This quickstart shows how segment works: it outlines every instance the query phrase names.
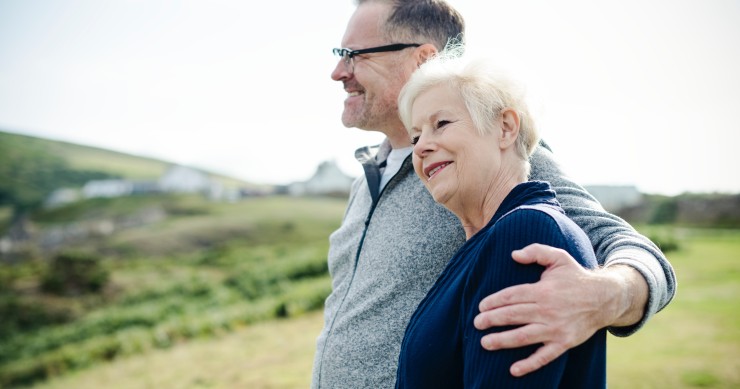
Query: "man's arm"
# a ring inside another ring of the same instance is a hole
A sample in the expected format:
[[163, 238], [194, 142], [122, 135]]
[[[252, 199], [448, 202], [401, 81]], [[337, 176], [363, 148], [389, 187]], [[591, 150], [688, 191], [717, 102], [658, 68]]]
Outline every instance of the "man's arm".
[[[557, 195], [558, 200], [568, 216], [586, 232], [592, 244], [598, 261], [605, 269], [611, 271], [613, 266], [626, 264], [641, 274], [649, 289], [647, 304], [640, 320], [627, 327], [622, 326], [618, 327], [613, 323], [609, 323], [611, 332], [617, 336], [627, 336], [638, 330], [649, 318], [667, 305], [675, 294], [675, 274], [672, 267], [659, 248], [646, 237], [640, 234], [624, 220], [605, 211], [601, 205], [585, 189], [568, 178], [554, 159], [552, 152], [545, 147], [540, 146], [530, 160], [532, 167], [532, 179], [550, 182]], [[635, 284], [633, 279], [624, 281], [623, 285]], [[625, 273], [629, 276], [634, 273]], [[626, 275], [620, 271], [620, 275]]]
[[513, 259], [523, 263], [539, 263], [547, 268], [539, 283], [510, 287], [490, 296], [481, 302], [481, 313], [475, 319], [475, 328], [482, 329], [505, 325], [524, 325], [513, 330], [490, 335], [482, 339], [482, 346], [490, 350], [517, 347], [538, 343], [544, 344], [535, 354], [514, 364], [511, 369], [512, 374], [520, 376], [535, 370], [556, 358], [566, 350], [580, 344], [601, 328], [607, 327], [616, 336], [626, 336], [636, 331], [655, 313], [667, 305], [675, 293], [675, 275], [671, 266], [657, 246], [620, 218], [605, 211], [592, 196], [581, 187], [565, 177], [549, 150], [539, 147], [531, 159], [533, 180], [549, 181], [557, 193], [557, 197], [566, 212], [588, 235], [602, 269], [591, 271], [582, 270], [566, 252], [563, 256], [547, 250], [517, 252]]

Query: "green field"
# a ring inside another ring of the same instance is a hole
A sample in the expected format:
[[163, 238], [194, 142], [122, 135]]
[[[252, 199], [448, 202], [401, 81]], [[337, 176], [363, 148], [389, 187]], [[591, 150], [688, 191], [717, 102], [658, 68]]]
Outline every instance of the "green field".
[[[31, 386], [38, 389], [147, 388], [305, 388], [309, 385], [314, 343], [322, 324], [320, 308], [315, 299], [326, 295], [329, 279], [315, 266], [325, 260], [328, 233], [338, 225], [344, 205], [340, 200], [264, 198], [234, 204], [204, 205], [192, 200], [181, 200], [169, 205], [183, 216], [120, 234], [106, 242], [108, 250], [120, 256], [134, 256], [141, 259], [118, 260], [113, 266], [112, 276], [115, 292], [110, 302], [118, 305], [94, 307], [70, 324], [60, 326], [68, 332], [46, 331], [39, 338], [51, 342], [87, 334], [90, 338], [45, 351], [25, 357], [26, 365], [0, 364], [0, 370], [14, 368], [20, 372], [35, 366], [60, 369], [48, 372], [51, 378]], [[628, 338], [609, 337], [609, 388], [740, 388], [740, 230], [694, 230], [663, 227], [643, 230], [650, 235], [669, 237], [679, 243], [679, 249], [668, 254], [678, 276], [678, 292], [672, 303], [649, 322], [643, 330]], [[74, 353], [88, 355], [89, 362], [74, 365]], [[31, 277], [16, 280], [15, 287], [27, 290]], [[124, 328], [118, 332], [97, 325], [103, 322]], [[206, 237], [196, 245], [191, 240], [203, 232]], [[54, 363], [38, 364], [45, 359], [61, 358]], [[258, 280], [246, 274], [261, 274]], [[309, 296], [299, 304], [288, 304]], [[88, 329], [80, 335], [75, 328]], [[138, 320], [138, 326], [127, 325]]]
[[644, 329], [629, 338], [610, 338], [608, 348], [609, 383], [612, 388], [740, 388], [740, 231], [700, 231], [678, 230], [674, 232], [681, 245], [681, 250], [668, 253], [677, 275], [678, 287], [676, 296], [669, 306], [652, 319]]
[[[638, 333], [626, 339], [609, 337], [609, 388], [740, 388], [740, 267], [740, 232], [703, 232], [677, 231], [682, 236], [683, 248], [670, 256], [679, 280], [678, 294], [669, 307], [652, 319], [648, 326]], [[321, 315], [314, 313], [292, 319], [255, 325], [214, 340], [191, 343], [137, 357], [127, 358], [41, 385], [36, 388], [153, 388], [157, 387], [188, 388], [299, 388], [308, 386], [315, 337], [321, 327]]]
[[[254, 197], [235, 203], [214, 203], [197, 196], [150, 196], [112, 199], [97, 199], [36, 215], [34, 225], [40, 229], [60, 228], [73, 220], [72, 227], [99, 220], [113, 220], [149, 212], [168, 215], [152, 222], [119, 230], [114, 234], [81, 240], [51, 258], [33, 249], [21, 263], [0, 263], [0, 387], [15, 387], [95, 367], [101, 363], [173, 348], [192, 341], [212, 339], [270, 319], [294, 317], [320, 309], [330, 290], [326, 261], [329, 234], [338, 226], [346, 200], [273, 197]], [[78, 273], [66, 270], [77, 268], [81, 262], [90, 271]], [[63, 258], [62, 266], [56, 265]]]

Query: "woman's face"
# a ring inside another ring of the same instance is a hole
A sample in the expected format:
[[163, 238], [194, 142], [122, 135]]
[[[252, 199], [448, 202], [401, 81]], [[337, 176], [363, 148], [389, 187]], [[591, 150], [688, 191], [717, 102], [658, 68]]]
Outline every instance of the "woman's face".
[[456, 89], [446, 85], [438, 85], [419, 95], [414, 102], [411, 109], [412, 127], [410, 134], [414, 143], [413, 156], [413, 164], [416, 172], [437, 202], [447, 207], [478, 206], [489, 190], [495, 187], [501, 164], [501, 153], [498, 146], [498, 138], [502, 128], [495, 126], [492, 134], [480, 135], [473, 122], [460, 94]]

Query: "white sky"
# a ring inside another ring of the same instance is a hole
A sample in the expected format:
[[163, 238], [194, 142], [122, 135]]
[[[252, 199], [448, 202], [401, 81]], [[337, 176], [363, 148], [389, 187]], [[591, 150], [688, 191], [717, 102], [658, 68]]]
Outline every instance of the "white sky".
[[[341, 84], [329, 78], [335, 62], [330, 49], [339, 46], [348, 18], [354, 8], [351, 0], [313, 2], [302, 0], [266, 1], [65, 0], [0, 0], [0, 129], [101, 147], [192, 165], [259, 183], [283, 183], [310, 178], [319, 162], [334, 158], [349, 175], [361, 175], [361, 168], [353, 159], [354, 148], [382, 140], [381, 135], [343, 127], [340, 120], [344, 95]], [[466, 18], [470, 54], [494, 57], [529, 87], [543, 136], [572, 177], [582, 184], [634, 184], [644, 192], [670, 194], [692, 191], [740, 192], [740, 37], [740, 0], [622, 0], [618, 1], [532, 0], [504, 1], [450, 0]]]

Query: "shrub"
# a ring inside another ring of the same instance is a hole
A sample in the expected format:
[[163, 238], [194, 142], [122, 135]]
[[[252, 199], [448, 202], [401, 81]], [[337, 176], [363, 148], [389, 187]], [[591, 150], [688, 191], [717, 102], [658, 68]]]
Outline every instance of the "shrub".
[[659, 230], [653, 231], [648, 234], [647, 237], [660, 248], [663, 253], [667, 253], [673, 251], [679, 250], [681, 247], [678, 240], [675, 235], [672, 229], [661, 229]]
[[79, 311], [75, 306], [60, 304], [46, 304], [29, 299], [24, 299], [17, 296], [8, 294], [6, 295], [0, 294], [0, 334], [0, 339], [7, 339], [11, 334], [31, 331], [47, 325], [60, 324], [70, 322], [79, 316]]
[[678, 204], [675, 198], [669, 198], [663, 200], [658, 203], [650, 220], [650, 224], [668, 224], [675, 223], [678, 213]]
[[93, 254], [85, 252], [66, 251], [58, 254], [52, 259], [46, 271], [42, 276], [41, 287], [43, 291], [59, 295], [76, 295], [99, 292], [104, 288], [109, 279], [110, 273], [103, 264], [101, 258]]

